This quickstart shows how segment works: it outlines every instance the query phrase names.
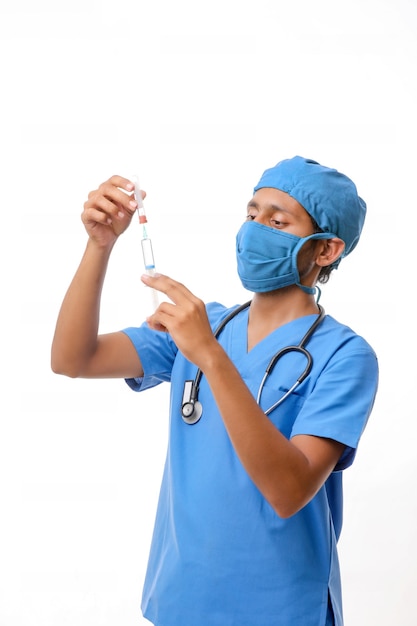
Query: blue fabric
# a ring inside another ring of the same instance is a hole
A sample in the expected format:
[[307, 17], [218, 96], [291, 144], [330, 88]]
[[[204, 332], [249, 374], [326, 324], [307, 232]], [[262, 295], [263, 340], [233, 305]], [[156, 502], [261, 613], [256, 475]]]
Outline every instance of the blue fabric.
[[[195, 426], [187, 426], [181, 419], [180, 408], [184, 381], [195, 377], [196, 368], [177, 351], [169, 335], [151, 331], [146, 325], [125, 330], [139, 353], [145, 372], [143, 379], [129, 380], [128, 384], [138, 391], [163, 380], [171, 380], [170, 436], [142, 602], [144, 616], [158, 626], [326, 626], [329, 596], [336, 626], [343, 625], [337, 543], [342, 523], [342, 470], [351, 464], [372, 407], [377, 385], [378, 371], [375, 353], [362, 338], [327, 315], [308, 344], [314, 360], [311, 374], [269, 417], [287, 438], [301, 433], [332, 438], [345, 444], [346, 452], [336, 470], [310, 503], [289, 519], [281, 519], [250, 480], [234, 451], [204, 376], [201, 381], [199, 398], [203, 406], [202, 418]], [[246, 309], [226, 326], [219, 339], [255, 397], [267, 364], [274, 353], [284, 346], [298, 343], [316, 316], [300, 318], [276, 330], [247, 353], [246, 346], [248, 313]], [[298, 362], [299, 355], [291, 353], [279, 361], [264, 387], [262, 405], [265, 410], [292, 385], [304, 363]], [[214, 328], [228, 312], [222, 305], [213, 304], [207, 308]]]
[[306, 286], [301, 284], [297, 263], [298, 252], [305, 243], [312, 239], [323, 239], [330, 236], [322, 233], [316, 233], [302, 238], [293, 234], [275, 229], [260, 223], [252, 221], [244, 223], [239, 230], [236, 237], [237, 270], [241, 281], [244, 287], [253, 292], [266, 292], [296, 284], [307, 293], [312, 294], [316, 293], [316, 288]]
[[[350, 253], [358, 243], [366, 215], [366, 202], [358, 195], [356, 187], [351, 179], [334, 169], [323, 166], [313, 160], [295, 156], [295, 157], [281, 161], [271, 168], [267, 169], [254, 189], [255, 193], [260, 188], [275, 188], [285, 192], [297, 200], [314, 219], [324, 232], [333, 233], [345, 242], [345, 249], [342, 257]], [[340, 258], [334, 265], [338, 265]]]

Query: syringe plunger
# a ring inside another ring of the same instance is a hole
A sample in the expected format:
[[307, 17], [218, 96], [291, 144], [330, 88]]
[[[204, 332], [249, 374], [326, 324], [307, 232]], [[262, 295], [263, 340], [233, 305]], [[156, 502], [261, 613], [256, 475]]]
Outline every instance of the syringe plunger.
[[147, 223], [147, 220], [144, 207], [141, 191], [140, 189], [138, 177], [134, 176], [133, 178], [135, 187], [134, 194], [136, 201], [138, 205], [138, 209], [139, 223], [143, 224]]

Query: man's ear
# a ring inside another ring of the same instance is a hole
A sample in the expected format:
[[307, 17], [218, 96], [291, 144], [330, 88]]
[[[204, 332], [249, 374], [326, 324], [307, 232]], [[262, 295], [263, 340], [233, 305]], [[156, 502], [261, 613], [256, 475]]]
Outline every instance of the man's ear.
[[323, 245], [320, 245], [318, 251], [316, 259], [316, 264], [321, 267], [329, 266], [335, 262], [341, 255], [345, 249], [345, 245], [344, 241], [339, 238], [334, 237], [330, 239], [324, 239], [319, 242]]

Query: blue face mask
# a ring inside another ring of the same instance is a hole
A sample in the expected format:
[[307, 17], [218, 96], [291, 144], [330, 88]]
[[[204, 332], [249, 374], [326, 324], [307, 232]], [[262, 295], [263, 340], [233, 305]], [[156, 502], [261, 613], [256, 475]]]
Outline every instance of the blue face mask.
[[317, 288], [301, 285], [297, 264], [297, 255], [303, 244], [311, 239], [327, 239], [337, 236], [330, 233], [317, 233], [302, 238], [292, 234], [275, 229], [260, 223], [251, 221], [243, 224], [236, 237], [237, 268], [240, 279], [244, 287], [250, 291], [259, 293], [271, 291], [295, 284], [308, 294], [315, 294]]

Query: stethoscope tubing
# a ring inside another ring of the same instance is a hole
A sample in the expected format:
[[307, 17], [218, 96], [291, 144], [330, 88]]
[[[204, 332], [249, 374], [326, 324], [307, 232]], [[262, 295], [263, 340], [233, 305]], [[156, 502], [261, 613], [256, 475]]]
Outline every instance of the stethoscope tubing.
[[[225, 317], [219, 325], [214, 332], [214, 337], [217, 339], [224, 328], [228, 323], [242, 311], [249, 307], [252, 301], [248, 301], [241, 305], [240, 305]], [[193, 395], [198, 397], [199, 384], [202, 376], [202, 372], [200, 368], [199, 368], [196, 373], [194, 381], [194, 386]]]
[[258, 390], [257, 399], [257, 404], [260, 405], [262, 392], [267, 378], [271, 373], [280, 358], [291, 352], [297, 352], [301, 354], [306, 358], [307, 362], [304, 370], [289, 390], [276, 402], [264, 412], [267, 416], [276, 408], [301, 384], [310, 373], [313, 363], [312, 355], [305, 347], [305, 345], [309, 340], [325, 316], [325, 311], [321, 305], [317, 305], [319, 309], [319, 314], [314, 322], [310, 327], [298, 345], [291, 345], [281, 349], [273, 356], [268, 365]]
[[[305, 379], [310, 373], [313, 363], [312, 355], [305, 347], [319, 325], [323, 320], [325, 316], [324, 308], [318, 304], [319, 314], [301, 340], [298, 345], [291, 345], [281, 349], [273, 356], [267, 366], [263, 377], [259, 387], [256, 402], [260, 406], [262, 393], [266, 380], [273, 370], [280, 358], [291, 352], [297, 352], [301, 354], [305, 357], [307, 362], [303, 371], [289, 390], [284, 393], [284, 395], [264, 412], [267, 415], [280, 405]], [[199, 368], [193, 381], [186, 381], [185, 385], [190, 384], [190, 394], [186, 402], [183, 401], [181, 408], [183, 420], [190, 425], [197, 423], [201, 417], [202, 411], [201, 405], [198, 401], [198, 394], [202, 373], [201, 369]], [[235, 308], [220, 324], [214, 332], [216, 340], [227, 323], [250, 305], [251, 300]]]

